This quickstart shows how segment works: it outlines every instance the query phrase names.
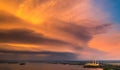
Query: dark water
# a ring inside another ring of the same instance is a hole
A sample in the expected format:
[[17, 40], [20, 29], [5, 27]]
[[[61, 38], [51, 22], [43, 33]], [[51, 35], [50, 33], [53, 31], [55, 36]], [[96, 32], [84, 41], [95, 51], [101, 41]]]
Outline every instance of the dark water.
[[38, 63], [27, 63], [26, 65], [12, 64], [11, 64], [4, 63], [0, 64], [0, 70], [104, 70], [100, 68], [93, 69], [95, 68], [83, 68], [83, 66], [77, 65], [68, 65], [56, 64], [52, 64]]

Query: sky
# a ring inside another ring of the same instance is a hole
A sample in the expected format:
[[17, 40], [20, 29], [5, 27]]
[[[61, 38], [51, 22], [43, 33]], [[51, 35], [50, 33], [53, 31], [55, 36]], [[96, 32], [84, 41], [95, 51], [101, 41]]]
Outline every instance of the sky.
[[120, 56], [118, 56], [120, 53], [119, 48], [120, 50], [120, 28], [119, 30], [120, 22], [120, 0], [0, 0], [0, 60], [90, 60], [94, 57], [98, 60], [119, 60]]

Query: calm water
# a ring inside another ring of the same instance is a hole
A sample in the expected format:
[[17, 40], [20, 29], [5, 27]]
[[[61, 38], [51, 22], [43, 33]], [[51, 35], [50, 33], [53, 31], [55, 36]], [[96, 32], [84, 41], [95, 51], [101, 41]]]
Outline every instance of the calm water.
[[96, 68], [97, 69], [91, 68], [83, 68], [82, 66], [78, 65], [68, 65], [56, 64], [52, 64], [38, 63], [28, 63], [25, 65], [14, 64], [10, 64], [4, 63], [5, 64], [0, 64], [0, 70], [102, 70], [104, 69]]

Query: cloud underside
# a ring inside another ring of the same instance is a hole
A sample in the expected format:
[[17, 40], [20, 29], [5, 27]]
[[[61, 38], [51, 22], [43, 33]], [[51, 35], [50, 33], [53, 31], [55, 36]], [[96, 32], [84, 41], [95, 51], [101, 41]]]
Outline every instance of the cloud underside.
[[58, 45], [69, 44], [63, 41], [52, 39], [45, 37], [41, 34], [34, 33], [33, 31], [20, 29], [14, 29], [12, 30], [6, 30], [4, 31], [3, 29], [1, 33], [0, 31], [0, 39], [1, 37], [0, 42], [3, 43], [15, 43], [30, 44], [38, 44], [53, 45]]
[[[29, 51], [14, 51], [4, 50], [0, 50], [0, 54], [1, 52], [0, 56], [3, 58], [0, 58], [0, 59], [5, 60], [13, 59], [22, 60], [70, 60], [78, 58], [77, 57], [77, 55], [73, 53], [65, 52], [57, 52], [43, 51], [39, 52]], [[5, 58], [8, 57], [10, 58]]]

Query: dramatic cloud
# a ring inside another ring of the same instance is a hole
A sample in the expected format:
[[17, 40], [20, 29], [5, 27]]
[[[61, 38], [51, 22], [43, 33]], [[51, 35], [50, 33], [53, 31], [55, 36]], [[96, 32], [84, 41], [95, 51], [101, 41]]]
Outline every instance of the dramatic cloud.
[[[37, 59], [41, 59], [52, 60], [61, 58], [62, 59], [83, 59], [91, 57], [95, 55], [96, 56], [103, 54], [109, 54], [105, 51], [100, 49], [89, 45], [94, 38], [98, 36], [96, 35], [106, 34], [107, 32], [110, 28], [112, 24], [107, 22], [109, 19], [108, 13], [107, 15], [101, 8], [96, 8], [98, 7], [94, 6], [92, 0], [41, 0], [11, 0], [10, 2], [7, 0], [1, 0], [0, 3], [0, 53], [1, 57], [5, 57], [1, 59], [9, 58], [14, 59], [16, 60], [18, 56], [20, 59], [35, 59], [32, 57], [36, 57]], [[97, 38], [97, 42], [99, 41]], [[15, 57], [16, 54], [17, 56], [16, 58]]]
[[[61, 22], [56, 23], [58, 24], [55, 23], [56, 24], [50, 24], [52, 25], [51, 29], [53, 26], [54, 29], [64, 33], [68, 35], [72, 38], [74, 38], [84, 42], [88, 42], [92, 37], [93, 35], [102, 33], [106, 32], [107, 29], [110, 28], [111, 24], [108, 24], [104, 23], [103, 25], [103, 23], [99, 25], [95, 25], [91, 26], [85, 25], [87, 26], [78, 25], [75, 23]], [[83, 23], [84, 25], [84, 22], [79, 22], [81, 25]], [[93, 22], [96, 23], [98, 22]], [[59, 24], [57, 23], [61, 23]]]
[[33, 31], [27, 30], [15, 29], [13, 30], [4, 30], [0, 31], [0, 42], [7, 43], [21, 43], [34, 44], [38, 44], [53, 45], [58, 45], [69, 44], [64, 42], [63, 41], [57, 40], [56, 40], [45, 37], [41, 34], [34, 33]]
[[[114, 28], [110, 29], [110, 31], [105, 34], [97, 35], [89, 42], [89, 46], [93, 48], [97, 48], [99, 50], [106, 51], [108, 54], [103, 57], [105, 60], [105, 58], [109, 59], [113, 59], [114, 61], [114, 59], [119, 60], [119, 56], [115, 56], [119, 54], [120, 54], [119, 49], [120, 49], [119, 45], [120, 47], [119, 40], [120, 42], [120, 37], [119, 28], [116, 29], [116, 27], [117, 27], [120, 26], [118, 23], [117, 26], [114, 26]], [[100, 40], [99, 41], [99, 42], [96, 41]]]
[[[20, 60], [25, 60], [27, 56], [28, 61], [29, 60], [31, 59], [32, 60], [38, 59], [36, 60], [67, 60], [76, 59], [77, 57], [77, 55], [73, 53], [63, 52], [53, 52], [45, 51], [41, 52], [43, 51], [39, 52], [27, 51], [14, 51], [4, 50], [0, 50], [0, 56], [1, 56], [3, 57], [1, 59], [5, 58], [4, 59], [6, 58], [7, 60], [6, 56], [7, 54], [7, 58], [9, 56], [11, 58], [18, 59], [18, 57], [21, 58]], [[17, 57], [15, 56], [16, 54], [17, 56]], [[10, 60], [9, 58], [8, 60]]]

